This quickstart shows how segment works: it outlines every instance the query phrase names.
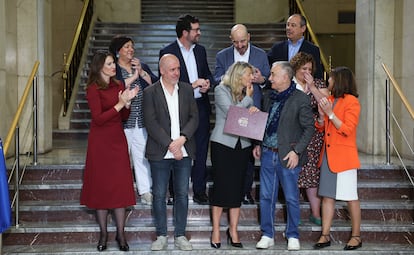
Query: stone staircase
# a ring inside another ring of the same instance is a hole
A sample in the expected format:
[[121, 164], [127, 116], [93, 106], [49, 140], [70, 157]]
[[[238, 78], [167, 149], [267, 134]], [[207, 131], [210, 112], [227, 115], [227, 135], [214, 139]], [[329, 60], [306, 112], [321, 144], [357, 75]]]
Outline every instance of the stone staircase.
[[[88, 45], [88, 55], [82, 72], [80, 86], [77, 93], [74, 108], [71, 115], [69, 130], [54, 130], [54, 138], [60, 138], [70, 136], [74, 138], [79, 137], [86, 138], [89, 131], [90, 118], [90, 114], [85, 96], [85, 86], [89, 69], [89, 65], [93, 55], [97, 50], [107, 49], [113, 36], [120, 34], [129, 36], [135, 41], [135, 55], [148, 65], [155, 74], [158, 74], [158, 62], [160, 49], [176, 39], [175, 24], [174, 20], [171, 24], [148, 23], [142, 24], [116, 23], [110, 23], [98, 22], [95, 26]], [[230, 29], [233, 25], [232, 23], [201, 23], [201, 37], [200, 44], [206, 47], [208, 61], [211, 72], [214, 73], [216, 53], [231, 44], [229, 37]], [[266, 50], [270, 48], [275, 41], [283, 40], [285, 37], [285, 24], [279, 23], [275, 24], [246, 24], [251, 35], [251, 43]], [[214, 111], [214, 100], [212, 90], [211, 93], [211, 101]]]
[[[41, 165], [28, 168], [21, 186], [20, 199], [20, 223], [18, 228], [12, 227], [3, 236], [4, 254], [43, 254], [49, 252], [53, 254], [97, 254], [96, 247], [99, 230], [93, 211], [79, 205], [83, 164], [64, 164], [62, 165]], [[363, 248], [353, 254], [414, 254], [413, 220], [414, 213], [413, 189], [401, 169], [397, 166], [373, 165], [363, 165], [359, 173], [359, 195], [361, 200]], [[254, 244], [260, 239], [259, 212], [258, 204], [242, 206], [239, 230], [240, 236], [245, 248], [240, 250], [225, 245], [226, 215], [222, 217], [222, 242], [224, 247], [217, 251], [210, 248], [209, 239], [211, 228], [209, 206], [198, 205], [193, 203], [190, 190], [187, 236], [194, 245], [193, 253], [202, 254], [269, 254], [274, 253], [287, 254], [285, 241], [281, 234], [285, 227], [285, 206], [282, 199], [277, 205], [275, 226], [277, 233], [275, 247], [267, 251], [256, 250]], [[320, 234], [320, 227], [309, 222], [309, 203], [301, 199], [301, 214], [300, 236], [302, 248], [298, 254], [342, 254], [342, 249], [350, 234], [350, 224], [346, 204], [342, 202], [337, 202], [335, 217], [331, 233], [333, 245], [326, 250], [314, 251], [312, 245]], [[152, 220], [151, 207], [141, 204], [138, 197], [137, 204], [128, 211], [126, 230], [132, 253], [149, 254], [151, 240], [155, 240], [155, 228]], [[168, 207], [170, 250], [156, 254], [183, 254], [179, 251], [174, 250], [172, 240], [172, 207]], [[115, 226], [112, 220], [109, 226], [109, 251], [112, 255], [118, 252], [114, 237]], [[256, 179], [253, 192], [257, 199], [260, 184]]]
[[[91, 57], [97, 49], [107, 49], [110, 39], [117, 34], [126, 34], [135, 40], [136, 55], [149, 65], [156, 74], [158, 67], [158, 53], [161, 48], [175, 39], [175, 20], [180, 14], [188, 12], [200, 17], [202, 34], [200, 43], [206, 47], [210, 70], [214, 72], [216, 51], [230, 45], [229, 30], [233, 24], [233, 1], [208, 0], [204, 1], [164, 0], [142, 0], [142, 24], [97, 23], [91, 36], [88, 49], [88, 57], [84, 65], [80, 87], [73, 112], [69, 131], [54, 131], [54, 141], [64, 138], [62, 145], [77, 144], [71, 148], [60, 150], [54, 145], [53, 150], [58, 152], [51, 157], [66, 157], [60, 164], [42, 164], [28, 168], [21, 186], [20, 219], [19, 226], [10, 228], [3, 236], [3, 254], [98, 254], [96, 247], [99, 231], [95, 218], [94, 211], [79, 205], [79, 199], [87, 134], [89, 130], [90, 115], [83, 88], [85, 84]], [[414, 211], [413, 188], [398, 165], [371, 164], [364, 164], [359, 172], [359, 194], [361, 199], [363, 247], [351, 254], [414, 254], [414, 227], [413, 223]], [[187, 234], [195, 249], [187, 254], [344, 254], [343, 247], [350, 234], [350, 224], [346, 204], [342, 202], [337, 203], [334, 223], [331, 233], [333, 245], [326, 249], [318, 251], [312, 249], [312, 245], [317, 239], [320, 233], [320, 227], [309, 222], [309, 204], [305, 199], [301, 200], [302, 222], [300, 226], [301, 251], [293, 252], [286, 251], [286, 244], [281, 234], [285, 227], [285, 206], [283, 202], [277, 204], [277, 214], [275, 224], [277, 233], [275, 246], [268, 250], [255, 250], [255, 243], [260, 239], [259, 214], [259, 204], [242, 206], [239, 231], [245, 249], [232, 248], [225, 243], [226, 213], [222, 219], [222, 248], [218, 250], [210, 249], [209, 240], [211, 228], [209, 207], [192, 203], [192, 191], [190, 190]], [[150, 206], [142, 205], [138, 197], [137, 204], [128, 211], [126, 230], [131, 254], [154, 254], [150, 249], [150, 244], [155, 238], [155, 229]], [[265, 50], [269, 49], [273, 43], [285, 38], [284, 29], [286, 24], [274, 24], [260, 25], [246, 24], [251, 34], [251, 42]], [[114, 238], [115, 225], [112, 220], [109, 225], [110, 233], [107, 254], [125, 254], [118, 250]], [[185, 253], [174, 248], [172, 234], [172, 208], [169, 206], [169, 250], [158, 254], [181, 254]], [[253, 190], [257, 200], [260, 184], [256, 178]], [[81, 160], [74, 160], [80, 155]]]
[[[142, 22], [149, 23], [166, 23], [175, 24], [176, 18], [182, 14], [189, 13], [199, 18], [201, 22], [205, 22], [205, 21], [218, 23], [229, 22], [233, 22], [234, 18], [234, 0], [205, 0], [203, 1], [195, 0], [141, 0], [141, 16]], [[168, 9], [168, 14], [166, 14], [166, 9]]]

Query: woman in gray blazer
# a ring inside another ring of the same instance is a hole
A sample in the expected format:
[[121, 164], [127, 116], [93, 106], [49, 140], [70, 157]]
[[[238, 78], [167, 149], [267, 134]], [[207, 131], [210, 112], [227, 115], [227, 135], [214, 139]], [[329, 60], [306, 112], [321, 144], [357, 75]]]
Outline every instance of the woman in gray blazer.
[[212, 207], [212, 215], [213, 229], [211, 239], [211, 247], [218, 249], [221, 245], [220, 238], [220, 220], [223, 208], [229, 208], [229, 214], [230, 222], [226, 233], [228, 242], [234, 247], [242, 248], [243, 247], [239, 239], [237, 228], [240, 212], [240, 208], [243, 195], [243, 190], [245, 174], [251, 150], [251, 144], [250, 139], [229, 134], [223, 132], [226, 119], [227, 113], [231, 105], [247, 108], [252, 112], [260, 111], [253, 104], [253, 88], [252, 84], [254, 69], [251, 65], [245, 62], [235, 62], [227, 71], [221, 83], [216, 87], [214, 92], [215, 96], [216, 118], [215, 126], [212, 132], [211, 139], [211, 159], [213, 168], [212, 173], [212, 177], [214, 184], [210, 198], [210, 203]]

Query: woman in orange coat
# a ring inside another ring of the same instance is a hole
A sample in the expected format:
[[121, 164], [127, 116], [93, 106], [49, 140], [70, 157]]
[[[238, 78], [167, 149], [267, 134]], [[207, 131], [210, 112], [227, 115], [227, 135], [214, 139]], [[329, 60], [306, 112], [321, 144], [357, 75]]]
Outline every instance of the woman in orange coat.
[[352, 234], [344, 250], [354, 250], [362, 247], [362, 243], [360, 235], [361, 214], [360, 205], [357, 192], [357, 170], [360, 166], [356, 141], [360, 110], [355, 79], [351, 70], [346, 67], [337, 67], [331, 73], [328, 82], [328, 89], [332, 92], [329, 98], [322, 98], [319, 103], [319, 117], [315, 124], [316, 128], [325, 131], [324, 141], [319, 162], [321, 169], [319, 189], [318, 193], [322, 198], [322, 232], [318, 242], [314, 246], [315, 250], [330, 246], [330, 231], [335, 209], [335, 201], [340, 200], [347, 201], [348, 207], [350, 213], [352, 228]]

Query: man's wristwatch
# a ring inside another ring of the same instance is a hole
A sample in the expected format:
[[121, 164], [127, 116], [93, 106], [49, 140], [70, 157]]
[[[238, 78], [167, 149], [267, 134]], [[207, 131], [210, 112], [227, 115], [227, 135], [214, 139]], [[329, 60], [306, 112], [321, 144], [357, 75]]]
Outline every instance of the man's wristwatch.
[[335, 114], [333, 113], [328, 116], [329, 120], [332, 120], [334, 118]]

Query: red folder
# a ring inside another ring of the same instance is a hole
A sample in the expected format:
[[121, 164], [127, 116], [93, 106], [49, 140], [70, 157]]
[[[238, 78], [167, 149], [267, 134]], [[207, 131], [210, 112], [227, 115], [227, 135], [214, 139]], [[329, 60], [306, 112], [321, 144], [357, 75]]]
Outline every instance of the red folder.
[[264, 133], [268, 116], [268, 113], [259, 111], [254, 113], [249, 113], [248, 109], [246, 108], [235, 106], [230, 106], [228, 111], [224, 128], [224, 133], [232, 134], [235, 135], [249, 138], [261, 141], [263, 140]]

